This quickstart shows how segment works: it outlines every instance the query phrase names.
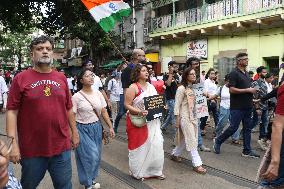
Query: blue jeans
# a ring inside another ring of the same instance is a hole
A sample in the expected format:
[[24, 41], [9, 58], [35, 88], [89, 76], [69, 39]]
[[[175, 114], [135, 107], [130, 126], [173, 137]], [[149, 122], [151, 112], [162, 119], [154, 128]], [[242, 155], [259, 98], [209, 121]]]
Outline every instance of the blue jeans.
[[261, 181], [260, 184], [261, 186], [272, 187], [277, 187], [284, 186], [284, 178], [278, 177], [278, 178], [270, 182], [266, 181]]
[[45, 175], [46, 171], [48, 170], [52, 180], [55, 189], [72, 189], [71, 176], [72, 178], [71, 155], [71, 151], [69, 150], [62, 153], [51, 157], [45, 157], [25, 158], [21, 159], [22, 172], [21, 177], [21, 184], [24, 189], [36, 189], [39, 184]]
[[200, 124], [201, 122], [199, 118], [198, 121], [198, 147], [202, 146], [203, 142], [203, 140], [201, 134]]
[[120, 94], [119, 109], [119, 110], [114, 122], [114, 128], [116, 132], [119, 125], [120, 120], [122, 117], [126, 112], [126, 110], [124, 106], [124, 95], [122, 94]]
[[260, 118], [262, 122], [259, 126], [260, 126], [259, 140], [260, 139], [262, 139], [267, 137], [267, 132], [268, 122], [269, 124], [268, 120], [269, 114], [268, 110], [261, 110], [262, 112], [261, 116], [258, 116], [256, 110], [254, 110], [253, 113], [253, 128], [254, 128], [258, 125], [260, 120], [258, 119]]
[[251, 144], [250, 146], [251, 140], [252, 120], [251, 113], [252, 115], [252, 109], [246, 109], [242, 110], [230, 110], [230, 126], [218, 137], [215, 139], [216, 144], [220, 145], [224, 142], [238, 130], [241, 120], [243, 123], [243, 141], [244, 139], [243, 146], [243, 153], [246, 154], [250, 153], [251, 151]]
[[77, 126], [80, 138], [80, 142], [79, 146], [75, 149], [75, 155], [76, 161], [79, 180], [82, 185], [89, 187], [91, 186], [93, 181], [97, 178], [99, 170], [101, 158], [102, 138], [102, 127], [100, 122], [94, 122], [96, 123], [85, 124], [77, 123]]
[[283, 140], [284, 142], [284, 137], [282, 134], [282, 140], [280, 156], [280, 161], [278, 173], [278, 177], [274, 180], [270, 182], [262, 180], [260, 183], [261, 186], [269, 186], [271, 188], [273, 187], [278, 188], [276, 187], [280, 188], [284, 188], [284, 145]]
[[[213, 107], [213, 103], [209, 103], [208, 101], [208, 112], [212, 112], [215, 125], [215, 127], [217, 127], [218, 121], [218, 111], [216, 103], [215, 104]], [[203, 117], [199, 120], [201, 121], [200, 128], [202, 130], [206, 129], [205, 128], [208, 117], [208, 116], [204, 117]]]
[[[219, 121], [216, 128], [216, 137], [219, 137], [221, 135], [224, 128], [227, 124], [230, 118], [230, 109], [227, 109], [221, 106], [220, 107]], [[240, 131], [240, 127], [232, 136], [232, 140], [239, 140]]]
[[175, 117], [174, 112], [175, 100], [173, 99], [169, 100], [167, 100], [167, 107], [168, 109], [166, 118], [162, 126], [162, 129], [166, 129], [167, 128], [169, 124], [175, 125]]

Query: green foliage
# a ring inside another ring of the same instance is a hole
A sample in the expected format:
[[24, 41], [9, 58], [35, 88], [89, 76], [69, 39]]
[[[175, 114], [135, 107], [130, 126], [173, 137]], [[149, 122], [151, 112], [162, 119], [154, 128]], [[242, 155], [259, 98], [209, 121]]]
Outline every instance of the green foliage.
[[[11, 1], [0, 1], [0, 43], [4, 44], [6, 39], [3, 35], [9, 31], [18, 34], [35, 27], [44, 31], [46, 34], [55, 36], [59, 38], [77, 38], [82, 39], [90, 50], [90, 57], [99, 62], [103, 62], [108, 57], [114, 54], [113, 48], [111, 44], [107, 39], [106, 34], [94, 20], [88, 11], [80, 0], [33, 0], [29, 1], [23, 0], [15, 0]], [[112, 34], [109, 35], [114, 39], [118, 38]], [[116, 44], [120, 44], [118, 40]]]
[[16, 58], [20, 61], [18, 62], [21, 63], [21, 60], [25, 57], [29, 57], [29, 51], [27, 47], [28, 43], [29, 45], [31, 41], [31, 36], [28, 34], [31, 34], [27, 31], [28, 32], [15, 33], [17, 32], [11, 33], [12, 32], [7, 33], [4, 35], [2, 35], [2, 40], [1, 38], [0, 45], [2, 50], [0, 50], [0, 56], [4, 62], [13, 62]]
[[[45, 23], [49, 23], [53, 20], [50, 18], [56, 17], [61, 19], [57, 22], [58, 30], [60, 30], [60, 36], [65, 37], [76, 38], [76, 37], [84, 41], [90, 52], [89, 56], [99, 63], [104, 62], [107, 58], [113, 54], [113, 47], [107, 37], [105, 32], [101, 28], [92, 17], [88, 11], [84, 6], [80, 0], [70, 0], [66, 1], [57, 1], [53, 7], [54, 9], [47, 12], [48, 16], [44, 18]], [[48, 28], [47, 25], [41, 24], [41, 29], [47, 32], [51, 32], [55, 30], [49, 31], [44, 30], [44, 28]]]
[[34, 11], [30, 10], [30, 7], [34, 4], [29, 1], [19, 0], [14, 0], [12, 1], [1, 1], [0, 4], [0, 24], [3, 28], [2, 27], [3, 32], [11, 31], [12, 32], [20, 32], [29, 28], [33, 27], [35, 23], [33, 17], [39, 15], [36, 13], [40, 13], [40, 11], [36, 10], [36, 8], [40, 8], [35, 6], [35, 10]]

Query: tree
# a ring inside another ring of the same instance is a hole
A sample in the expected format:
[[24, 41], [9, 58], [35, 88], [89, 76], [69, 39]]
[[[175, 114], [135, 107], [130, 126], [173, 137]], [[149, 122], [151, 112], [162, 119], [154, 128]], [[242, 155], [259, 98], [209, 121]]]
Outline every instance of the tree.
[[[108, 40], [106, 34], [93, 19], [87, 9], [85, 8], [80, 0], [34, 0], [30, 1], [22, 0], [13, 0], [13, 3], [9, 1], [1, 1], [0, 6], [0, 27], [2, 25], [2, 31], [0, 30], [0, 43], [4, 35], [7, 31], [19, 33], [34, 27], [38, 28], [44, 31], [46, 34], [56, 36], [59, 38], [78, 38], [84, 41], [89, 48], [90, 52], [90, 58], [92, 58], [99, 64], [105, 61], [105, 59], [114, 54], [112, 45]], [[110, 36], [114, 39], [118, 38], [112, 32]]]
[[[106, 61], [109, 57], [114, 55], [113, 47], [108, 39], [106, 34], [96, 22], [92, 17], [88, 11], [84, 6], [80, 0], [58, 0], [56, 1], [47, 1], [45, 5], [47, 8], [47, 10], [42, 18], [41, 22], [37, 24], [37, 27], [46, 32], [47, 34], [52, 35], [59, 33], [59, 38], [65, 38], [67, 37], [73, 39], [78, 38], [84, 41], [89, 50], [89, 58], [93, 58], [97, 65], [100, 65]], [[113, 32], [109, 34], [113, 39], [117, 39]]]
[[[93, 19], [87, 9], [85, 8], [80, 0], [70, 0], [66, 1], [58, 1], [49, 4], [48, 10], [50, 10], [45, 13], [49, 16], [44, 17], [41, 24], [39, 26], [40, 28], [50, 34], [54, 33], [56, 26], [58, 31], [60, 31], [60, 36], [74, 38], [78, 38], [86, 42], [86, 46], [89, 48], [90, 54], [89, 53], [90, 58], [93, 58], [98, 65], [105, 62], [105, 60], [114, 54], [113, 47], [110, 42], [106, 34], [97, 23]], [[118, 38], [112, 32], [110, 35], [113, 39]], [[48, 24], [52, 23], [51, 28]]]
[[14, 33], [16, 32], [12, 33], [10, 32], [5, 35], [2, 36], [2, 40], [0, 43], [1, 48], [2, 50], [0, 52], [0, 56], [4, 62], [13, 62], [16, 60], [18, 60], [18, 67], [19, 71], [21, 69], [21, 65], [24, 58], [25, 57], [29, 57], [29, 49], [27, 48], [27, 44], [30, 44], [31, 40], [31, 36], [28, 34], [30, 34], [27, 30], [26, 32]]
[[[2, 27], [2, 32], [5, 32], [4, 33], [8, 31], [15, 32], [20, 32], [27, 29], [32, 28], [37, 20], [33, 19], [40, 14], [40, 7], [36, 3], [28, 1], [20, 0], [14, 0], [12, 1], [1, 1], [0, 4], [0, 24]], [[33, 7], [33, 9], [30, 8]]]

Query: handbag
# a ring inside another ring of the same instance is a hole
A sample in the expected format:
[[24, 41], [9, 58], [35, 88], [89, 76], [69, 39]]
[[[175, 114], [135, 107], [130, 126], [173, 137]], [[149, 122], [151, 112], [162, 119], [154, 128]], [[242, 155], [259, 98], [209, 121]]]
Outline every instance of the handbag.
[[[101, 123], [102, 128], [102, 140], [104, 144], [105, 145], [106, 145], [110, 142], [109, 138], [110, 138], [109, 134], [104, 128], [102, 124]], [[98, 113], [94, 107], [93, 106], [89, 99], [84, 95], [86, 94], [83, 94], [80, 90], [79, 92], [91, 105], [93, 109], [93, 110], [98, 118], [100, 122], [102, 123], [100, 119], [100, 117]]]
[[[134, 115], [129, 112], [130, 119], [132, 124], [137, 127], [142, 127], [146, 125], [146, 116], [144, 116]], [[140, 91], [142, 90], [139, 84], [138, 83], [134, 83], [137, 85], [139, 91]]]
[[144, 116], [134, 115], [129, 113], [130, 119], [132, 124], [137, 127], [142, 127], [146, 125], [146, 117]]

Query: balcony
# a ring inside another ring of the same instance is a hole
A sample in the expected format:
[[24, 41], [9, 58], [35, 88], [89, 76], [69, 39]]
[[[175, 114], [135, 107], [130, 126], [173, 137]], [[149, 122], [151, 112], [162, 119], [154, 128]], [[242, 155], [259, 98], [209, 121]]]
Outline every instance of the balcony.
[[[151, 19], [150, 37], [154, 37], [162, 35], [161, 33], [166, 32], [177, 30], [182, 31], [182, 30], [187, 31], [189, 27], [198, 26], [208, 24], [212, 27], [216, 25], [224, 24], [226, 22], [217, 22], [227, 20], [228, 23], [232, 21], [227, 19], [232, 18], [237, 18], [233, 21], [239, 20], [238, 18], [247, 16], [247, 18], [251, 19], [250, 15], [256, 15], [255, 19], [257, 18], [270, 17], [274, 15], [280, 15], [281, 19], [284, 19], [283, 11], [284, 5], [284, 0], [225, 0], [212, 4], [206, 4], [201, 7], [196, 8], [160, 17], [156, 17]], [[199, 27], [195, 27], [196, 30]]]

